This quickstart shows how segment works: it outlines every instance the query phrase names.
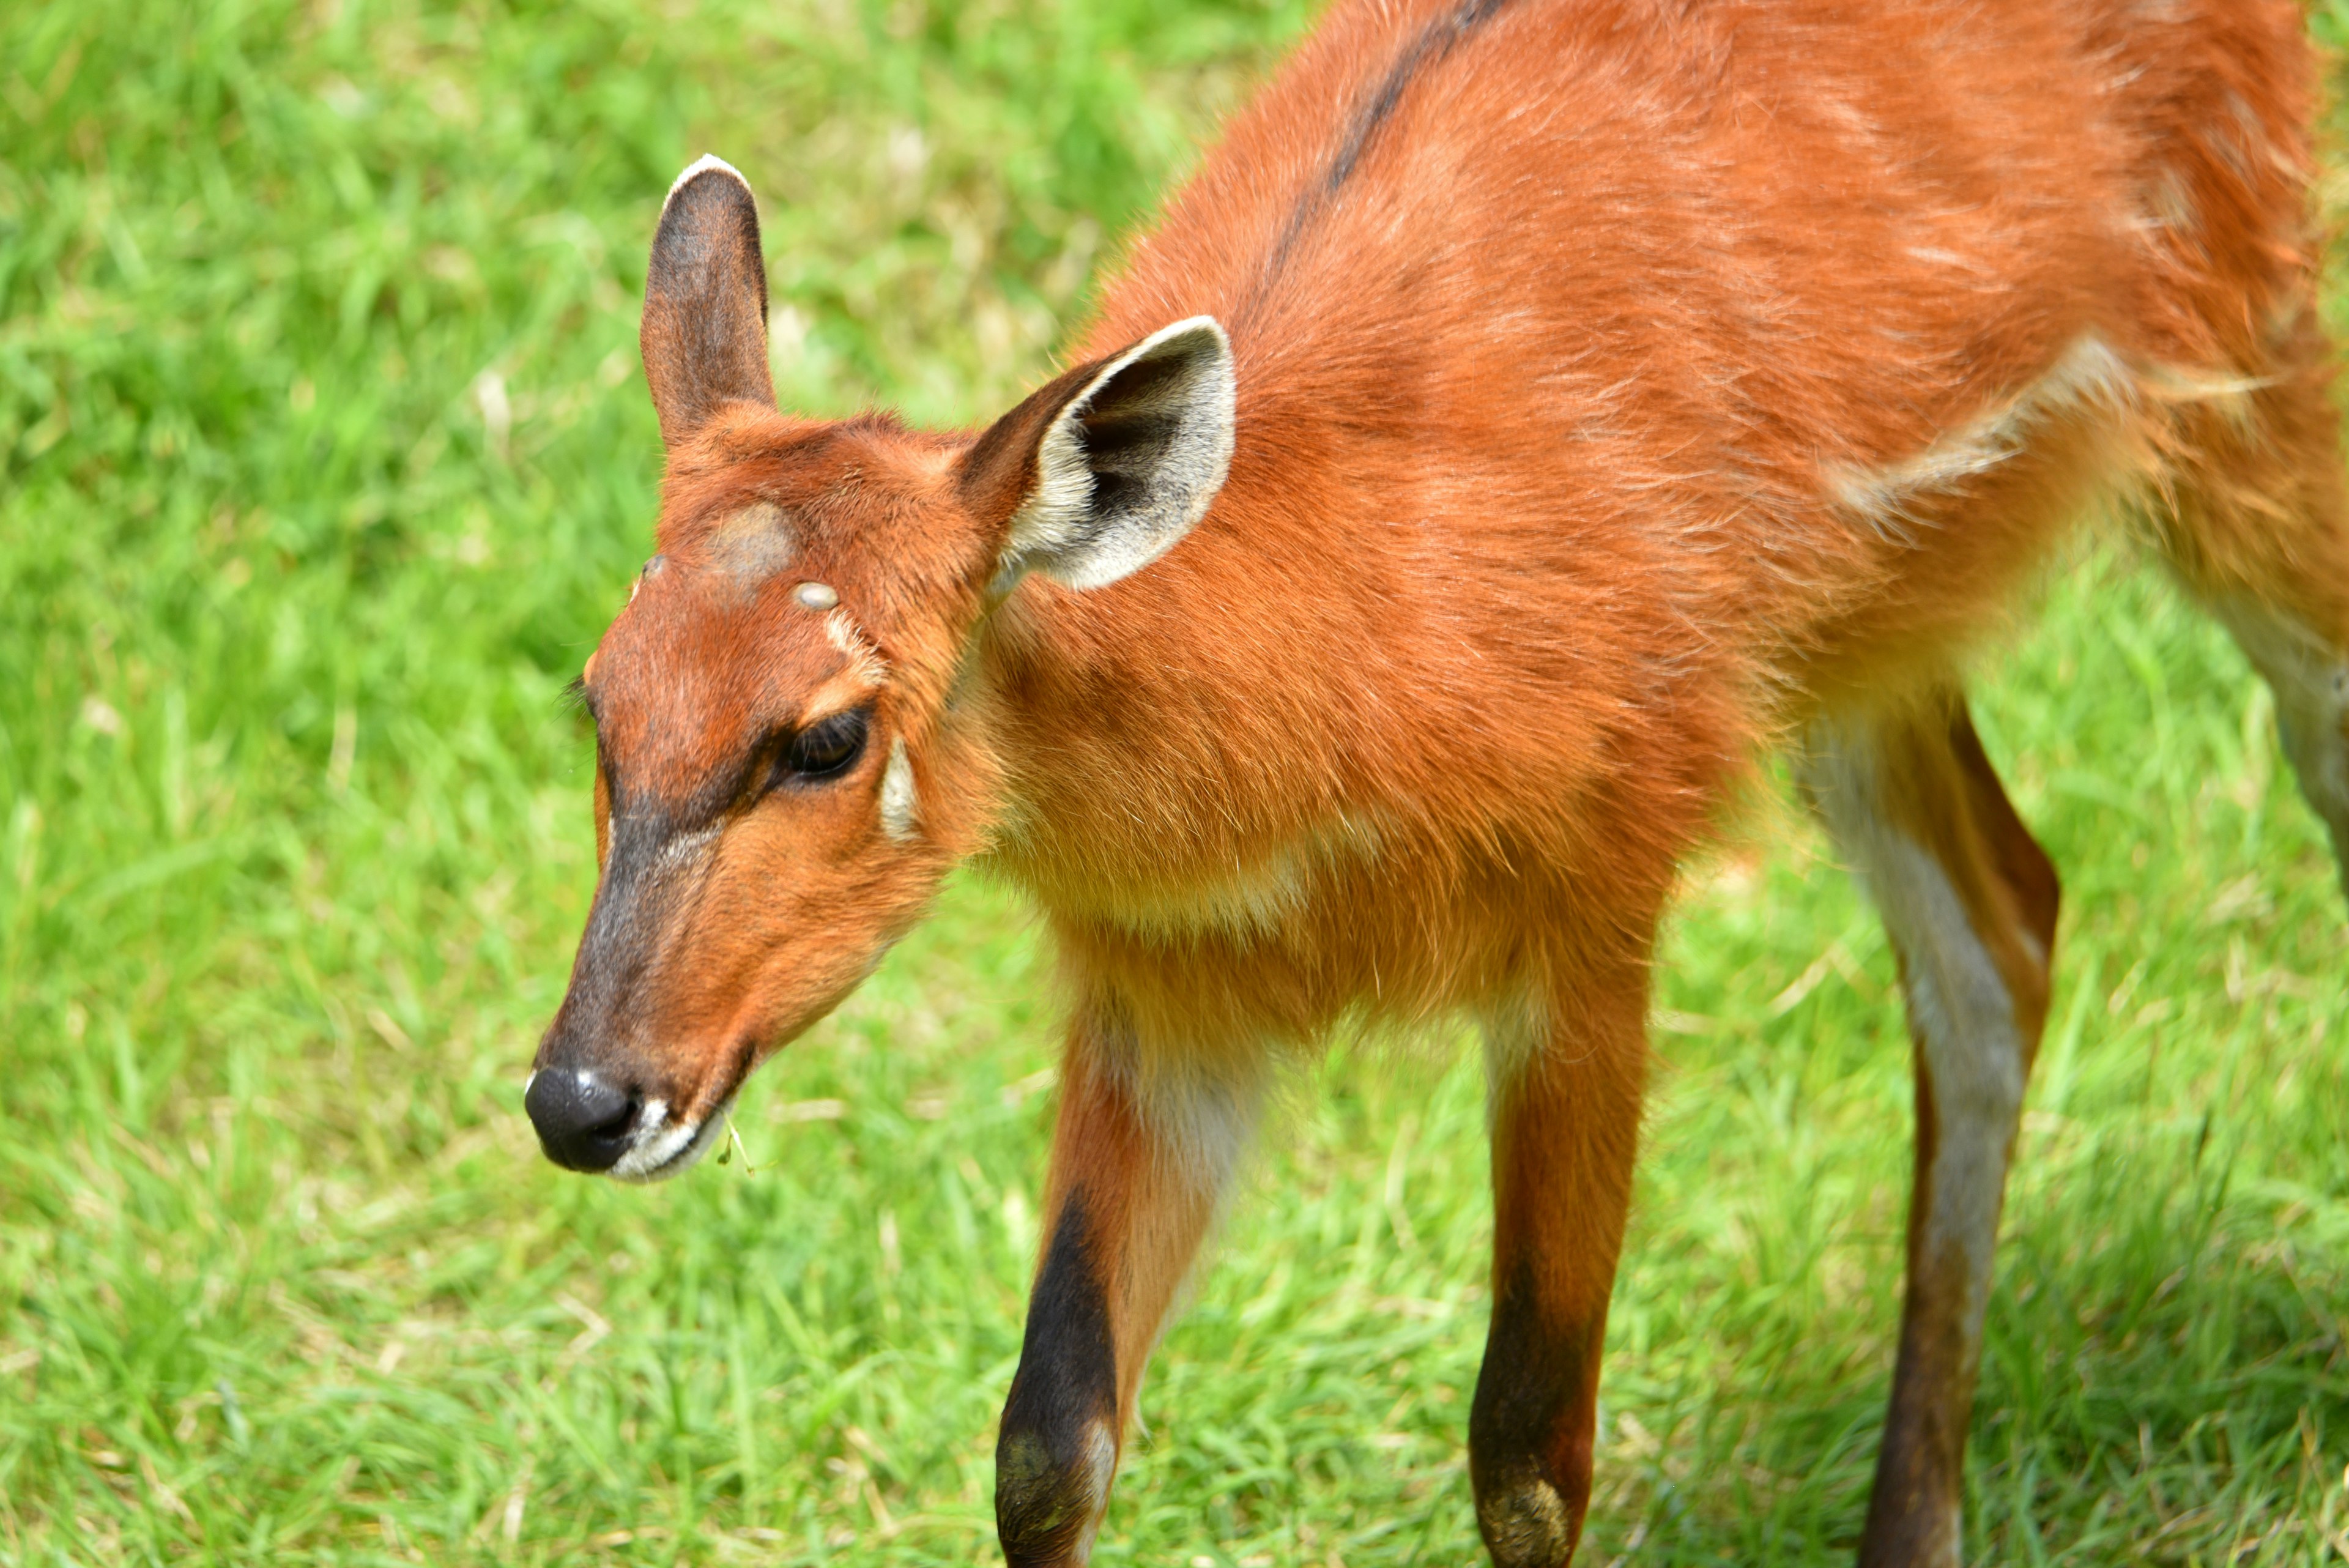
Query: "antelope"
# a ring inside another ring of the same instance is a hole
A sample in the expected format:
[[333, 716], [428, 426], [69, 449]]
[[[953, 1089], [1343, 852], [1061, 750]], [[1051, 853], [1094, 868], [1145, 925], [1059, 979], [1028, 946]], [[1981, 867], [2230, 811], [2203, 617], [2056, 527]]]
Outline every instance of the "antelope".
[[640, 347], [666, 451], [657, 549], [581, 677], [595, 728], [598, 883], [565, 997], [538, 1051], [525, 1108], [556, 1163], [635, 1180], [675, 1175], [711, 1146], [749, 1073], [841, 1002], [919, 917], [950, 866], [974, 860], [1033, 898], [1071, 996], [1032, 1303], [997, 1445], [999, 1536], [1012, 1565], [1082, 1564], [1102, 1517], [1147, 1356], [1247, 1143], [1269, 1079], [1342, 1024], [1478, 1023], [1489, 1080], [1495, 1230], [1489, 1336], [1468, 1419], [1469, 1469], [1483, 1543], [1500, 1568], [1568, 1563], [1586, 1521], [1601, 1348], [1641, 1124], [1651, 951], [1676, 872], [1760, 761], [1780, 749], [1889, 929], [1913, 1038], [1917, 1149], [1897, 1366], [1858, 1561], [1950, 1566], [1961, 1559], [1961, 1478], [2005, 1177], [2048, 1001], [2059, 885], [1976, 738], [1963, 678], [2007, 607], [2075, 528], [2106, 518], [2152, 548], [2273, 687], [2285, 749], [2338, 848], [2349, 841], [2349, 544], [2308, 213], [2313, 63], [2287, 0], [1340, 0], [1123, 258], [1067, 369], [982, 431], [915, 431], [885, 414], [820, 422], [775, 406], [757, 208], [739, 172], [704, 158], [669, 191], [651, 247]]

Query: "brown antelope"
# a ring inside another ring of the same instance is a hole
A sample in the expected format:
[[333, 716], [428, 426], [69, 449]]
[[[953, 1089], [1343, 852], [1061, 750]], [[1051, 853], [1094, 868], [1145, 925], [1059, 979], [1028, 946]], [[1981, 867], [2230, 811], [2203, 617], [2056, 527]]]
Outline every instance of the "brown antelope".
[[673, 1174], [711, 1145], [747, 1074], [856, 987], [958, 860], [975, 857], [1041, 907], [1073, 997], [1033, 1304], [997, 1449], [999, 1536], [1013, 1564], [1082, 1563], [1102, 1517], [1147, 1355], [1247, 1138], [1268, 1074], [1343, 1022], [1480, 1021], [1490, 1081], [1496, 1234], [1490, 1334], [1468, 1427], [1483, 1540], [1506, 1568], [1569, 1560], [1588, 1500], [1599, 1355], [1640, 1127], [1651, 950], [1676, 867], [1769, 747], [1792, 747], [1810, 800], [1880, 908], [1900, 961], [1914, 1046], [1918, 1148], [1899, 1365], [1859, 1558], [1870, 1565], [1957, 1563], [1961, 1466], [2004, 1178], [2047, 999], [2058, 882], [1986, 761], [1961, 693], [1966, 658], [2077, 517], [2128, 518], [2271, 683], [2304, 794], [2349, 846], [2349, 548], [2306, 212], [2313, 63], [2287, 0], [1342, 0], [1127, 255], [1071, 368], [982, 431], [918, 433], [885, 416], [814, 422], [774, 406], [757, 213], [741, 176], [705, 159], [671, 190], [652, 247], [641, 345], [667, 456], [656, 554], [582, 677], [597, 731], [597, 897], [526, 1106], [555, 1161], [636, 1179]]

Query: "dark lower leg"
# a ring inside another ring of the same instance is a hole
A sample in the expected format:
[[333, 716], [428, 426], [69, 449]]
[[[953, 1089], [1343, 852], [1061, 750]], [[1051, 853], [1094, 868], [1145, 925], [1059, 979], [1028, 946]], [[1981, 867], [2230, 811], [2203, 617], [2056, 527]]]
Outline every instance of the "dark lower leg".
[[1963, 1456], [1978, 1374], [1982, 1318], [1974, 1303], [1987, 1294], [1988, 1274], [1961, 1246], [1931, 1247], [1927, 1238], [1951, 1225], [1936, 1222], [1933, 1191], [1937, 1122], [1928, 1064], [1921, 1048], [1916, 1053], [1918, 1150], [1909, 1233], [1908, 1279], [1894, 1382], [1863, 1537], [1860, 1562], [1868, 1568], [1954, 1564], [1960, 1554]]
[[1587, 1510], [1591, 1482], [1598, 1378], [1605, 1324], [1605, 1302], [1570, 1311], [1562, 1321], [1529, 1267], [1520, 1266], [1511, 1279], [1497, 1282], [1493, 1317], [1471, 1414], [1470, 1465], [1481, 1532], [1494, 1562], [1505, 1568], [1547, 1568], [1570, 1561]]
[[1086, 1561], [1102, 1513], [1144, 1363], [1181, 1280], [1204, 1234], [1255, 1108], [1254, 1087], [1153, 1070], [1130, 1040], [1104, 1031], [1079, 1028], [1066, 1054], [1047, 1206], [1048, 1240], [1033, 1289], [1020, 1362], [1003, 1415], [997, 1453], [997, 1511], [999, 1540], [1011, 1568], [1073, 1568]]
[[1110, 1282], [1085, 1193], [1078, 1188], [1064, 1198], [1032, 1293], [1019, 1366], [1003, 1411], [997, 1452], [997, 1507], [999, 1540], [1011, 1568], [1083, 1562], [1107, 1493], [1118, 1454], [1117, 1365], [1110, 1316]]
[[1498, 1568], [1561, 1568], [1573, 1557], [1590, 1495], [1599, 1376], [1608, 1303], [1619, 1252], [1636, 1147], [1644, 1075], [1644, 982], [1627, 976], [1620, 995], [1580, 1011], [1581, 1026], [1509, 1044], [1495, 1052], [1495, 1270], [1493, 1316], [1470, 1420], [1470, 1466], [1482, 1538]]

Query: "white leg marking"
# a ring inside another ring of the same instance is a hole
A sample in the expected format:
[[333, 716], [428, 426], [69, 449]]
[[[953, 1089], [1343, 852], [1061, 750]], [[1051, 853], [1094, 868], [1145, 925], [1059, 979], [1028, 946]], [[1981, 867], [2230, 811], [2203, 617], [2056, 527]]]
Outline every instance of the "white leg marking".
[[[1206, 1202], [1211, 1232], [1230, 1193], [1233, 1176], [1253, 1141], [1268, 1087], [1268, 1069], [1262, 1054], [1237, 1052], [1197, 1060], [1155, 1053], [1123, 1035], [1098, 1059], [1101, 1070], [1125, 1090], [1148, 1137], [1158, 1170]], [[1188, 1266], [1157, 1329], [1161, 1334], [1180, 1313], [1194, 1271]]]
[[2011, 992], [1939, 860], [1889, 820], [1881, 808], [1886, 784], [1867, 736], [1823, 727], [1805, 770], [1823, 815], [1877, 906], [1902, 957], [1909, 1010], [1931, 1082], [1937, 1134], [1920, 1252], [1930, 1259], [1954, 1247], [1966, 1262], [1966, 1292], [1961, 1318], [1970, 1371], [1987, 1302], [2002, 1189], [2024, 1091], [2025, 1052]]
[[1219, 1197], [1254, 1137], [1266, 1086], [1262, 1064], [1216, 1061], [1207, 1064], [1165, 1061], [1136, 1049], [1120, 1053], [1106, 1064], [1129, 1094], [1165, 1166], [1198, 1192]]
[[1090, 1517], [1075, 1543], [1074, 1556], [1079, 1563], [1088, 1563], [1099, 1527], [1104, 1518], [1109, 1490], [1116, 1467], [1117, 1447], [1114, 1434], [1108, 1422], [1095, 1421], [1088, 1429], [1086, 1438], [1086, 1487], [1091, 1509]]
[[1550, 1023], [1547, 1007], [1528, 992], [1516, 999], [1487, 1007], [1479, 1017], [1486, 1081], [1486, 1117], [1489, 1129], [1497, 1116], [1501, 1096], [1525, 1072], [1545, 1048], [1549, 1038]]
[[1963, 1324], [1969, 1344], [1978, 1337], [1986, 1303], [2002, 1188], [2024, 1090], [2023, 1047], [2003, 978], [1977, 936], [1939, 862], [1911, 843], [1889, 835], [1868, 877], [1906, 960], [1908, 1001], [1930, 1075], [1938, 1135], [1922, 1251], [1930, 1256], [1951, 1242], [1960, 1247], [1969, 1265]]
[[1487, 1536], [1510, 1561], [1535, 1561], [1561, 1550], [1570, 1536], [1571, 1521], [1564, 1501], [1554, 1486], [1537, 1473], [1526, 1473], [1508, 1493], [1477, 1501], [1478, 1518]]

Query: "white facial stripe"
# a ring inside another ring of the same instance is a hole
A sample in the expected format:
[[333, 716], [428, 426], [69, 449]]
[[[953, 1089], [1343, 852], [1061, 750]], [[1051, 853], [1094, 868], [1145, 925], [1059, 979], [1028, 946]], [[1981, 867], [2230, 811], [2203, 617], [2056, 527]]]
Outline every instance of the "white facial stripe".
[[703, 827], [672, 835], [661, 844], [651, 869], [664, 876], [671, 876], [688, 871], [701, 865], [714, 849], [722, 835], [722, 825], [713, 824]]
[[827, 639], [850, 660], [851, 671], [870, 686], [877, 687], [886, 683], [888, 673], [886, 663], [845, 609], [833, 608], [823, 618]]
[[893, 840], [903, 842], [914, 838], [918, 816], [918, 804], [916, 784], [902, 736], [892, 740], [887, 765], [880, 787], [880, 817], [884, 832]]

